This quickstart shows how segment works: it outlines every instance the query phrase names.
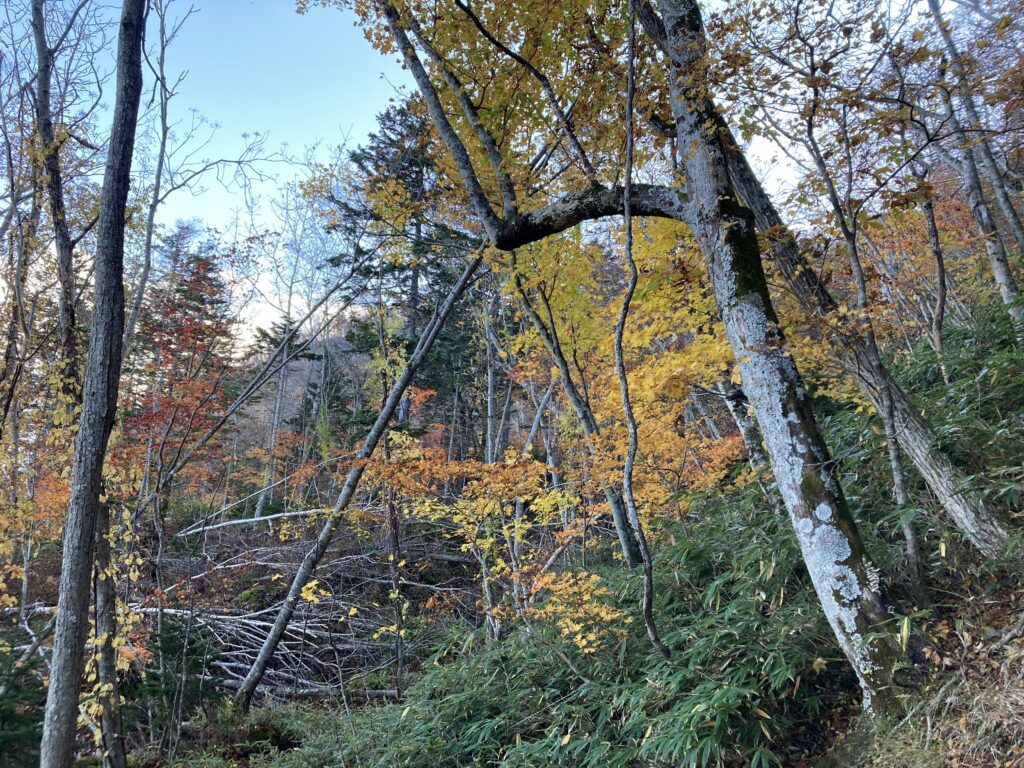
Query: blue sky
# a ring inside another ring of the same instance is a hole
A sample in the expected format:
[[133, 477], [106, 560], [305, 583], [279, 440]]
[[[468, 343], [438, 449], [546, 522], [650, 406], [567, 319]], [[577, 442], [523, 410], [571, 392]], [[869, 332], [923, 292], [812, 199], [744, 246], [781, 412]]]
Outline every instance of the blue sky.
[[[335, 9], [313, 8], [305, 15], [296, 14], [292, 0], [194, 0], [198, 11], [191, 16], [168, 52], [168, 71], [171, 78], [184, 69], [189, 73], [171, 107], [176, 117], [187, 118], [189, 108], [221, 126], [203, 154], [211, 158], [236, 156], [244, 144], [243, 133], [268, 133], [268, 150], [276, 150], [283, 142], [297, 156], [316, 141], [337, 146], [347, 134], [351, 143], [359, 143], [375, 126], [375, 117], [395, 94], [394, 86], [409, 82], [395, 57], [385, 57], [373, 50], [353, 22], [355, 16]], [[232, 219], [232, 210], [242, 205], [241, 196], [223, 191], [214, 180], [198, 198], [183, 190], [169, 200], [161, 217], [166, 223], [178, 218], [200, 217], [215, 226], [224, 226]], [[293, 169], [277, 168], [284, 180], [294, 175]]]

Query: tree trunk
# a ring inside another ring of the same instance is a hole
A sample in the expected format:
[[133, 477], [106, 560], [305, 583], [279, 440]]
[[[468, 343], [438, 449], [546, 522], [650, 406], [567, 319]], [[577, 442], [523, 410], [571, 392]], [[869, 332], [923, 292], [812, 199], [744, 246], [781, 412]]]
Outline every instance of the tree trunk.
[[[970, 479], [953, 461], [941, 446], [933, 429], [921, 416], [900, 385], [884, 367], [880, 375], [871, 362], [865, 339], [858, 333], [847, 331], [830, 339], [844, 366], [855, 375], [862, 390], [877, 410], [881, 407], [876, 393], [887, 388], [891, 395], [899, 442], [907, 456], [954, 523], [981, 552], [991, 556], [1003, 550], [1008, 534], [1005, 525], [970, 484]], [[732, 137], [727, 125], [719, 117], [717, 124], [726, 144], [730, 177], [740, 196], [753, 212], [757, 227], [769, 243], [769, 254], [796, 294], [810, 313], [823, 316], [835, 311], [838, 306], [813, 267], [806, 262], [791, 231], [787, 228]]]
[[[899, 400], [893, 397], [893, 410], [897, 435], [907, 457], [912, 461], [928, 487], [934, 492], [955, 524], [977, 549], [987, 556], [996, 556], [1004, 550], [1009, 533], [1006, 523], [986, 505], [980, 493], [968, 485], [969, 479], [952, 461], [939, 445], [937, 436], [908, 399]], [[898, 384], [892, 380], [891, 391], [895, 392]], [[877, 409], [881, 404], [872, 400], [873, 406]]]
[[[54, 232], [54, 245], [57, 257], [59, 294], [58, 309], [59, 343], [61, 351], [61, 388], [66, 394], [77, 398], [78, 353], [75, 332], [75, 308], [76, 298], [73, 257], [73, 244], [67, 219], [62, 171], [60, 164], [60, 144], [57, 139], [52, 116], [51, 94], [53, 66], [56, 51], [47, 42], [43, 0], [32, 0], [32, 26], [37, 58], [35, 111], [51, 221]], [[62, 407], [70, 409], [73, 403], [63, 403]]]
[[280, 424], [284, 394], [287, 382], [288, 364], [282, 364], [279, 372], [275, 397], [271, 418], [268, 448], [267, 464], [263, 481], [263, 487], [260, 492], [253, 517], [262, 517], [266, 504], [273, 499], [273, 488], [276, 464], [277, 431]]
[[34, 243], [41, 215], [38, 195], [34, 195], [30, 212], [24, 221], [18, 220], [16, 242], [9, 252], [10, 281], [7, 286], [8, 296], [11, 303], [11, 312], [7, 327], [4, 356], [0, 376], [0, 387], [3, 393], [0, 403], [0, 438], [2, 438], [8, 417], [12, 412], [17, 388], [27, 356], [18, 343], [22, 335], [27, 335], [28, 323], [25, 311], [24, 294], [28, 279], [28, 272], [30, 243]]
[[492, 297], [490, 308], [486, 316], [482, 317], [482, 327], [485, 343], [486, 386], [486, 410], [484, 442], [484, 463], [493, 463], [496, 459], [495, 453], [496, 449], [499, 418], [497, 404], [497, 378], [496, 363], [497, 353], [492, 337], [494, 323], [497, 317], [498, 307], [498, 293]]
[[142, 82], [141, 55], [146, 0], [125, 0], [121, 16], [116, 63], [117, 75], [113, 121], [96, 232], [95, 297], [83, 386], [80, 425], [74, 441], [68, 514], [64, 528], [62, 565], [41, 751], [41, 768], [67, 768], [73, 763], [79, 696], [97, 520], [99, 509], [105, 453], [116, 410], [120, 374], [124, 315], [123, 261], [126, 206]]
[[936, 281], [936, 294], [931, 316], [930, 329], [930, 336], [944, 382], [948, 385], [952, 382], [945, 363], [945, 355], [943, 329], [947, 297], [947, 276], [943, 251], [941, 245], [936, 220], [933, 201], [926, 197], [921, 204], [922, 212], [925, 217], [931, 251], [935, 265]]
[[[415, 266], [410, 270], [408, 299], [406, 309], [406, 317], [402, 335], [408, 344], [412, 345], [417, 337], [417, 331], [420, 295], [420, 274], [421, 268], [418, 261]], [[398, 424], [405, 424], [410, 417], [411, 399], [407, 395], [400, 403], [398, 415]], [[413, 249], [417, 256], [421, 256], [422, 244], [422, 221], [417, 217], [414, 230]]]
[[395, 671], [394, 675], [396, 695], [400, 699], [402, 695], [403, 655], [403, 643], [405, 608], [401, 587], [401, 551], [400, 522], [397, 509], [390, 492], [386, 504], [388, 528], [389, 571], [392, 591], [390, 597], [393, 603], [395, 628], [394, 645]]
[[670, 96], [686, 190], [685, 213], [709, 271], [720, 314], [763, 435], [777, 485], [790, 516], [809, 573], [827, 619], [861, 683], [866, 711], [876, 702], [884, 708], [891, 694], [894, 664], [903, 655], [898, 645], [880, 630], [889, 619], [875, 584], [877, 574], [868, 560], [857, 527], [831, 468], [831, 459], [815, 419], [808, 396], [792, 358], [784, 350], [782, 333], [770, 301], [751, 212], [739, 204], [729, 179], [724, 142], [716, 132], [706, 129], [721, 119], [707, 95], [707, 80], [702, 63], [706, 47], [700, 11], [695, 0], [660, 0], [670, 68]]
[[[843, 235], [856, 291], [857, 307], [861, 314], [863, 346], [873, 379], [881, 384], [874, 392], [877, 412], [882, 420], [889, 459], [895, 498], [898, 506], [903, 510], [910, 505], [910, 498], [902, 461], [902, 453], [898, 440], [893, 410], [892, 384], [886, 376], [887, 370], [882, 359], [870, 314], [868, 288], [859, 249], [858, 236], [858, 219], [847, 188], [846, 199], [841, 199], [834, 178], [816, 139], [814, 118], [809, 115], [806, 124], [807, 146], [814, 160], [827, 191], [836, 224]], [[917, 596], [923, 595], [923, 576], [919, 543], [912, 522], [902, 523], [911, 583]], [[849, 142], [849, 136], [844, 132], [844, 139]]]
[[[600, 432], [592, 410], [573, 380], [569, 366], [553, 327], [549, 327], [536, 311], [521, 284], [517, 278], [517, 287], [527, 313], [558, 369], [563, 390], [577, 415], [587, 440], [588, 449], [593, 457], [595, 450], [593, 439]], [[621, 494], [616, 488], [606, 487], [602, 489], [607, 501], [624, 559], [628, 567], [635, 568], [643, 562], [639, 545], [633, 532]]]
[[1003, 241], [984, 195], [978, 169], [970, 142], [954, 113], [951, 100], [947, 98], [947, 108], [960, 146], [962, 177], [968, 204], [983, 240], [992, 275], [1004, 304], [1008, 305], [1008, 312], [1019, 330], [1024, 323], [1024, 309], [1019, 300], [1019, 287], [1013, 275]]
[[[966, 116], [969, 129], [976, 134], [969, 143], [973, 153], [971, 163], [981, 167], [991, 184], [996, 202], [1011, 232], [1020, 253], [1024, 255], [1024, 226], [1012, 203], [1004, 181], [992, 152], [970, 83], [959, 51], [948, 24], [944, 19], [939, 0], [928, 0], [928, 5], [944, 44], [949, 61], [958, 82], [964, 112]], [[962, 130], [957, 129], [963, 139]]]
[[740, 435], [752, 469], [757, 470], [764, 468], [768, 465], [768, 460], [764, 452], [762, 435], [755, 419], [749, 411], [747, 398], [741, 389], [731, 388], [724, 382], [719, 382], [716, 388], [722, 395], [727, 408], [735, 423]]

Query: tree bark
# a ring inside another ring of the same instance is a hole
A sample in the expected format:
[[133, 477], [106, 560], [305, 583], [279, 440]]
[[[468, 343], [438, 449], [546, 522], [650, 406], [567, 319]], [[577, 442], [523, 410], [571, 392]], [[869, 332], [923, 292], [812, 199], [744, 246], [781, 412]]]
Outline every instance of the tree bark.
[[287, 382], [288, 364], [283, 364], [279, 370], [274, 402], [271, 416], [268, 446], [267, 464], [264, 475], [263, 484], [256, 505], [254, 517], [262, 517], [266, 505], [273, 497], [274, 478], [276, 466], [277, 432], [279, 428], [285, 390]]
[[[897, 437], [905, 453], [953, 522], [979, 551], [988, 556], [1001, 552], [1009, 535], [1006, 525], [970, 484], [970, 479], [941, 446], [937, 435], [920, 414], [900, 385], [884, 366], [880, 371], [872, 364], [864, 337], [852, 329], [833, 336], [834, 349], [844, 365], [855, 377], [874, 408], [881, 412], [882, 404], [876, 394], [887, 389], [891, 396]], [[727, 157], [730, 177], [744, 203], [752, 209], [757, 228], [769, 243], [768, 254], [809, 312], [823, 317], [839, 308], [812, 266], [807, 263], [792, 233], [786, 226], [735, 142], [727, 125], [719, 117], [718, 126], [728, 148]]]
[[[37, 58], [35, 111], [51, 221], [54, 232], [54, 245], [57, 257], [59, 295], [58, 309], [59, 343], [61, 351], [62, 391], [77, 398], [78, 353], [75, 332], [75, 312], [76, 296], [73, 257], [73, 244], [67, 219], [63, 178], [60, 162], [60, 143], [57, 139], [52, 115], [51, 92], [55, 50], [47, 42], [44, 9], [45, 0], [32, 0], [32, 26]], [[65, 403], [64, 407], [70, 408], [73, 403]]]
[[945, 363], [945, 354], [943, 330], [947, 298], [947, 276], [944, 256], [937, 226], [933, 201], [927, 196], [921, 203], [922, 212], [925, 218], [933, 260], [935, 265], [936, 293], [930, 324], [930, 336], [944, 382], [951, 385], [951, 379]]
[[116, 62], [117, 76], [113, 121], [96, 232], [95, 298], [82, 395], [80, 426], [74, 442], [68, 515], [64, 528], [62, 565], [41, 751], [41, 768], [67, 768], [73, 763], [80, 682], [84, 664], [84, 647], [96, 527], [102, 489], [102, 472], [108, 439], [114, 422], [120, 375], [124, 313], [123, 262], [126, 206], [142, 82], [141, 56], [146, 0], [125, 0], [121, 15]]
[[730, 388], [726, 382], [720, 382], [715, 388], [721, 395], [742, 439], [747, 456], [752, 469], [757, 470], [767, 467], [768, 460], [764, 452], [762, 435], [755, 419], [749, 411], [747, 398], [740, 389]]
[[[910, 497], [902, 460], [902, 451], [899, 443], [893, 408], [892, 384], [885, 375], [887, 371], [881, 355], [870, 314], [868, 289], [859, 247], [859, 223], [857, 211], [850, 198], [851, 189], [847, 186], [845, 198], [841, 200], [838, 186], [817, 141], [814, 119], [818, 104], [818, 89], [814, 88], [815, 102], [806, 119], [806, 145], [813, 159], [827, 191], [836, 224], [843, 235], [856, 291], [857, 307], [862, 316], [856, 320], [862, 324], [863, 347], [872, 373], [872, 380], [881, 383], [874, 391], [874, 399], [878, 404], [877, 410], [883, 425], [896, 503], [902, 510], [910, 505]], [[911, 583], [917, 595], [923, 594], [923, 576], [920, 547], [912, 522], [901, 523], [904, 536]], [[842, 139], [848, 143], [850, 139], [845, 122], [842, 127]]]
[[706, 46], [701, 14], [695, 0], [659, 0], [670, 67], [669, 90], [687, 198], [684, 210], [709, 272], [720, 314], [763, 435], [777, 485], [790, 516], [808, 570], [827, 619], [861, 683], [866, 711], [875, 703], [885, 709], [892, 693], [894, 663], [903, 655], [897, 643], [879, 631], [889, 619], [876, 586], [877, 575], [866, 554], [860, 535], [832, 469], [832, 462], [795, 364], [784, 348], [782, 332], [770, 300], [751, 211], [739, 203], [728, 172], [726, 143], [712, 127], [721, 119], [708, 96], [703, 62]]
[[1020, 291], [1010, 266], [1005, 246], [985, 197], [974, 153], [969, 140], [955, 114], [951, 99], [947, 98], [949, 116], [958, 140], [961, 158], [960, 169], [968, 204], [983, 240], [992, 275], [1003, 302], [1007, 307], [1011, 318], [1019, 330], [1024, 324], [1024, 307], [1019, 300]]
[[17, 387], [29, 355], [21, 347], [19, 341], [23, 335], [27, 337], [31, 314], [25, 315], [25, 290], [28, 280], [28, 272], [30, 243], [34, 243], [41, 216], [41, 211], [37, 195], [33, 195], [32, 207], [23, 221], [19, 215], [17, 234], [12, 237], [13, 242], [9, 255], [10, 278], [7, 287], [11, 308], [11, 312], [7, 327], [3, 362], [0, 368], [0, 389], [3, 393], [0, 403], [0, 438], [2, 438], [15, 398]]
[[[764, 435], [777, 483], [789, 513], [809, 571], [827, 618], [862, 684], [866, 710], [871, 708], [873, 698], [883, 708], [889, 699], [895, 662], [905, 654], [891, 636], [878, 630], [888, 621], [858, 530], [832, 472], [830, 458], [814, 418], [809, 399], [792, 360], [782, 347], [782, 334], [770, 302], [751, 212], [739, 204], [730, 183], [723, 140], [713, 128], [721, 119], [707, 95], [707, 79], [701, 70], [706, 48], [700, 11], [694, 0], [661, 0], [666, 54], [670, 63], [669, 88], [686, 192], [662, 188], [636, 197], [635, 215], [647, 215], [649, 209], [679, 210], [696, 238], [709, 271], [723, 321]], [[532, 213], [504, 221], [497, 217], [480, 183], [467, 150], [449, 120], [431, 80], [404, 30], [400, 13], [388, 0], [377, 0], [378, 7], [405, 62], [415, 80], [440, 137], [449, 150], [480, 221], [493, 245], [505, 251], [587, 219], [622, 211], [620, 192], [595, 185]]]
[[951, 32], [949, 24], [945, 21], [939, 0], [928, 0], [928, 5], [944, 44], [949, 62], [958, 81], [962, 105], [968, 124], [968, 128], [977, 135], [970, 140], [969, 145], [973, 151], [972, 162], [981, 167], [991, 184], [996, 202], [1011, 232], [1020, 253], [1024, 255], [1024, 225], [1012, 203], [1007, 188], [994, 157], [986, 133], [960, 52]]

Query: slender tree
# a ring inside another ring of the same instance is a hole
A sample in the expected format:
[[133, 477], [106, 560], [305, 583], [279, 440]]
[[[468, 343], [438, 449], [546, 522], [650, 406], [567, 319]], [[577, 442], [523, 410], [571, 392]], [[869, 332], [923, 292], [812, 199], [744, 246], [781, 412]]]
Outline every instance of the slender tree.
[[64, 528], [61, 572], [41, 754], [41, 768], [68, 768], [73, 762], [78, 710], [79, 687], [84, 664], [84, 648], [96, 531], [103, 487], [103, 464], [116, 410], [121, 367], [124, 303], [123, 271], [126, 209], [142, 83], [141, 57], [145, 23], [146, 0], [125, 0], [120, 19], [116, 63], [116, 89], [111, 132], [96, 235], [94, 302], [82, 394], [81, 417], [74, 444], [68, 512]]

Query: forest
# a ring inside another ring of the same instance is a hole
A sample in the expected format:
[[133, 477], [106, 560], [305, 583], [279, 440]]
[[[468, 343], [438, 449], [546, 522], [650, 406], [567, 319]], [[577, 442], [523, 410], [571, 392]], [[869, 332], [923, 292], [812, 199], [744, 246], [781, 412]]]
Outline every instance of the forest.
[[[189, 768], [507, 766], [755, 768], [1024, 767], [1024, 90], [1024, 6], [1017, 0], [276, 0], [236, 5], [239, 15], [278, 2], [312, 26], [339, 15], [359, 28], [367, 53], [403, 70], [368, 136], [278, 152], [256, 131], [232, 157], [209, 155], [212, 124], [185, 101], [176, 51], [184, 30], [204, 23], [201, 0], [5, 0], [0, 30], [0, 768]], [[168, 217], [169, 202], [221, 182], [245, 212], [234, 223]], [[340, 102], [364, 73], [350, 72], [321, 97]]]

